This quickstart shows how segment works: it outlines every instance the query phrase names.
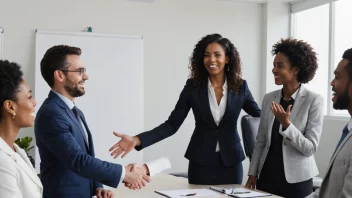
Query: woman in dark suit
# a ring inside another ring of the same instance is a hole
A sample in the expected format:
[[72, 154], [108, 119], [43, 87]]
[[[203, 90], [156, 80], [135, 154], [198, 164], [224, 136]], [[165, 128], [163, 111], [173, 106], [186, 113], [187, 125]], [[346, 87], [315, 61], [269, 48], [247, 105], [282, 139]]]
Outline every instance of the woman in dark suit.
[[238, 117], [242, 109], [254, 117], [259, 117], [261, 112], [257, 104], [253, 98], [246, 81], [241, 78], [241, 70], [240, 57], [238, 51], [230, 41], [218, 34], [212, 34], [204, 37], [196, 44], [190, 60], [191, 75], [181, 93], [178, 101], [167, 121], [150, 131], [145, 132], [132, 137], [127, 135], [115, 133], [115, 135], [122, 139], [110, 149], [111, 153], [115, 158], [124, 153], [122, 157], [135, 148], [139, 151], [176, 133], [186, 117], [190, 109], [192, 108], [196, 122], [196, 126], [187, 150], [185, 156], [189, 161], [188, 177], [191, 184], [241, 184], [243, 175], [242, 162], [245, 158], [242, 148], [237, 130], [237, 123]]
[[282, 85], [281, 89], [265, 94], [262, 105], [262, 114], [258, 131], [257, 140], [253, 153], [249, 170], [249, 177], [246, 186], [272, 193], [283, 197], [294, 198], [300, 198], [305, 197], [312, 193], [313, 187], [312, 178], [318, 174], [317, 166], [314, 158], [314, 154], [317, 150], [321, 134], [322, 133], [324, 100], [321, 96], [307, 89], [303, 84], [312, 80], [318, 67], [316, 55], [313, 49], [308, 43], [299, 40], [291, 39], [283, 39], [273, 46], [272, 52], [275, 56], [272, 70], [275, 80], [275, 85]]

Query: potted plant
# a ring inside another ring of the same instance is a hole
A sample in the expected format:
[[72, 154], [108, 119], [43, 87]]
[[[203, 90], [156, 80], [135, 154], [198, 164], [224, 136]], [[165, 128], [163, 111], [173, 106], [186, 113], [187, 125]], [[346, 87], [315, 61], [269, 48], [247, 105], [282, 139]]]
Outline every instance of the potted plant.
[[32, 157], [28, 155], [28, 151], [29, 151], [35, 147], [33, 146], [30, 147], [30, 145], [32, 141], [32, 137], [31, 137], [25, 136], [27, 137], [19, 138], [14, 142], [21, 148], [24, 149], [27, 154], [28, 157], [34, 168], [35, 162], [35, 161]]

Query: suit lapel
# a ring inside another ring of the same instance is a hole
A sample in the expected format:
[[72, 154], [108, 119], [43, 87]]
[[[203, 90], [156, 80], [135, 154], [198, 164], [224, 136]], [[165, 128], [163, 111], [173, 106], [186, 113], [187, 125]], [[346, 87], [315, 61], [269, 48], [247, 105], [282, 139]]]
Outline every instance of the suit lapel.
[[41, 189], [42, 187], [42, 185], [40, 180], [36, 173], [36, 172], [33, 167], [33, 166], [29, 160], [27, 155], [24, 150], [19, 147], [19, 146], [15, 144], [15, 148], [18, 154], [22, 159], [17, 159], [17, 156], [15, 157], [16, 159], [14, 159], [15, 161], [24, 172], [30, 177], [33, 182], [37, 184]]
[[343, 147], [346, 142], [351, 138], [352, 134], [352, 130], [350, 130], [348, 134], [344, 139], [336, 150], [333, 154], [333, 155], [330, 161], [328, 170], [329, 170], [337, 156], [340, 151]]
[[349, 133], [341, 143], [334, 153], [333, 154], [329, 163], [328, 169], [326, 170], [328, 170], [322, 183], [321, 187], [321, 189], [323, 189], [322, 187], [325, 186], [326, 181], [330, 174], [333, 163], [341, 149], [342, 149], [344, 145], [352, 136], [352, 130], [350, 130]]
[[272, 128], [275, 117], [273, 113], [270, 108], [272, 106], [272, 102], [274, 102], [278, 104], [280, 104], [281, 94], [281, 89], [277, 91], [276, 92], [276, 93], [272, 95], [275, 96], [267, 101], [270, 102], [266, 105], [268, 105], [267, 107], [269, 111], [268, 120], [268, 138], [269, 146], [271, 143], [271, 138], [272, 132]]
[[55, 100], [57, 104], [65, 110], [67, 114], [80, 130], [82, 138], [85, 143], [86, 148], [88, 149], [88, 144], [84, 137], [84, 131], [82, 127], [81, 122], [80, 124], [76, 117], [72, 111], [65, 103], [57, 94], [51, 91], [50, 90], [49, 97]]
[[210, 107], [208, 92], [208, 88], [206, 87], [201, 89], [200, 98], [202, 104], [203, 110], [204, 108], [204, 113], [211, 123], [216, 126], [216, 124], [212, 115]]
[[[80, 129], [81, 135], [85, 143], [86, 148], [87, 148], [88, 150], [89, 146], [84, 134], [85, 133], [82, 125], [79, 120], [77, 120], [76, 116], [74, 114], [71, 109], [66, 108], [66, 112], [79, 128]], [[79, 116], [81, 120], [83, 120], [81, 114], [80, 110], [79, 112]]]
[[[291, 123], [294, 120], [297, 114], [304, 103], [307, 90], [306, 89], [302, 84], [301, 87], [300, 86], [299, 91], [294, 102], [294, 104], [291, 112], [290, 119]], [[286, 112], [286, 109], [285, 110]]]
[[14, 145], [16, 152], [11, 149], [9, 145], [1, 138], [0, 139], [0, 150], [2, 150], [26, 173], [33, 182], [41, 188], [42, 188], [42, 185], [38, 176], [37, 175], [35, 170], [34, 170], [32, 165], [28, 159], [27, 155], [24, 150], [21, 149], [18, 145], [14, 144]]

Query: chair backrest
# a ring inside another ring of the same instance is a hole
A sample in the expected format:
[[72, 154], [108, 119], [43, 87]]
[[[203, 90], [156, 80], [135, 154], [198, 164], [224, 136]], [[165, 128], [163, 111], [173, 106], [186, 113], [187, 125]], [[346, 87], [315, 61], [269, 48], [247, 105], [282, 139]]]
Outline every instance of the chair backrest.
[[246, 155], [249, 159], [251, 161], [252, 154], [255, 146], [257, 133], [258, 131], [260, 121], [260, 117], [253, 117], [249, 115], [245, 115], [241, 118], [241, 122], [242, 136], [244, 146]]

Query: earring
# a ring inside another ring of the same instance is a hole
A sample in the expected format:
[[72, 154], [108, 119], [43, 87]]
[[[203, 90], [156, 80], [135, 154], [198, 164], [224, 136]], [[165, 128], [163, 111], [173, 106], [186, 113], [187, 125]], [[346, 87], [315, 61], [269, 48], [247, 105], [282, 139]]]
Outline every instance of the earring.
[[16, 115], [16, 113], [14, 111], [12, 119], [14, 119]]
[[296, 76], [298, 72], [296, 72], [295, 74]]

